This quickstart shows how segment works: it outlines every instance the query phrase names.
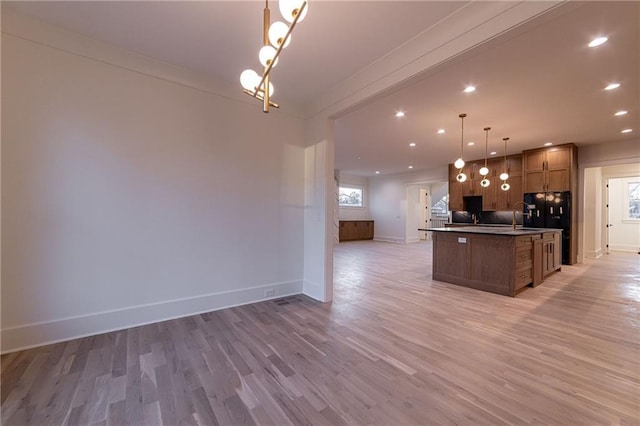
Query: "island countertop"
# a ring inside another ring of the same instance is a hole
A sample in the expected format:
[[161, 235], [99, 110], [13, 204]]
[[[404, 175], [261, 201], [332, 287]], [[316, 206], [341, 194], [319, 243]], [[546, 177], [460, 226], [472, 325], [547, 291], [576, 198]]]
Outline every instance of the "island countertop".
[[515, 236], [530, 235], [553, 232], [562, 232], [562, 229], [540, 228], [528, 228], [518, 227], [514, 230], [511, 225], [501, 226], [475, 226], [463, 226], [439, 228], [419, 228], [418, 231], [444, 232], [449, 233], [464, 233], [485, 234], [496, 235]]

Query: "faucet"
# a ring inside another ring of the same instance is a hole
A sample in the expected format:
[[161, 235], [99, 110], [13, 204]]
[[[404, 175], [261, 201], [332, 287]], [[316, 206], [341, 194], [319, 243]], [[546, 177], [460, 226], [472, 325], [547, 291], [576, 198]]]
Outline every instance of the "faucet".
[[522, 206], [524, 207], [528, 205], [527, 204], [521, 201], [519, 201], [513, 204], [513, 206], [512, 215], [513, 213], [512, 220], [512, 226], [515, 231], [516, 228], [516, 212], [517, 206], [521, 205]]

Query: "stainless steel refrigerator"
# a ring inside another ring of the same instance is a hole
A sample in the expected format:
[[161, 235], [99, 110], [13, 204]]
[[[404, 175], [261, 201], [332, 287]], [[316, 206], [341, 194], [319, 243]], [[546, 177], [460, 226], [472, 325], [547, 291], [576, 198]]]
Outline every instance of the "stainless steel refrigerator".
[[523, 209], [523, 224], [525, 227], [562, 229], [562, 264], [570, 264], [570, 258], [571, 230], [571, 193], [568, 191], [564, 192], [556, 192], [524, 193], [524, 202], [526, 205]]

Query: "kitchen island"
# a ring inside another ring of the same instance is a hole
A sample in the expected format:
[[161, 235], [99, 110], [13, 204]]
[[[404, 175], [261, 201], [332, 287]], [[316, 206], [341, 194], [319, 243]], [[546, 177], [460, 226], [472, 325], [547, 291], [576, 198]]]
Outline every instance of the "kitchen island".
[[547, 276], [561, 269], [561, 229], [527, 228], [513, 228], [509, 226], [467, 226], [458, 227], [419, 229], [433, 232], [433, 279], [454, 284], [513, 297], [529, 285], [534, 287], [542, 283]]

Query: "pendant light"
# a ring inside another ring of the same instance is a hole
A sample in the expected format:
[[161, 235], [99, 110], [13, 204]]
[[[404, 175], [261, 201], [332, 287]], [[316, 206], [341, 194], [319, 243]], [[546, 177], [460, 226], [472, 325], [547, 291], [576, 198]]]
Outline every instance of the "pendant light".
[[487, 166], [488, 144], [488, 133], [491, 128], [489, 127], [485, 127], [484, 130], [486, 134], [485, 143], [485, 162], [484, 167], [482, 167], [479, 171], [480, 175], [484, 176], [480, 183], [481, 186], [486, 188], [490, 185], [490, 181], [486, 176], [488, 175], [489, 171], [488, 167]]
[[464, 147], [464, 119], [468, 114], [463, 113], [458, 116], [461, 118], [461, 156], [454, 162], [454, 166], [458, 169], [458, 173], [456, 177], [457, 181], [462, 183], [466, 181], [467, 177], [465, 173], [463, 173], [463, 168], [465, 164], [464, 160], [462, 159]]
[[308, 11], [308, 0], [279, 0], [280, 10], [284, 18], [290, 25], [277, 21], [271, 24], [268, 0], [265, 0], [265, 7], [263, 11], [263, 45], [258, 54], [258, 58], [263, 67], [262, 75], [251, 69], [244, 70], [240, 76], [240, 81], [245, 93], [263, 102], [263, 112], [268, 113], [271, 106], [278, 109], [278, 105], [270, 100], [273, 93], [273, 85], [270, 80], [270, 72], [277, 65], [279, 57], [283, 49], [288, 46], [291, 40], [291, 34], [295, 26], [304, 19]]
[[509, 176], [507, 170], [507, 142], [510, 138], [506, 137], [504, 139], [503, 137], [504, 145], [504, 172], [499, 175], [500, 179], [505, 182], [503, 182], [501, 186], [501, 190], [506, 191], [510, 190], [510, 185], [508, 181]]

